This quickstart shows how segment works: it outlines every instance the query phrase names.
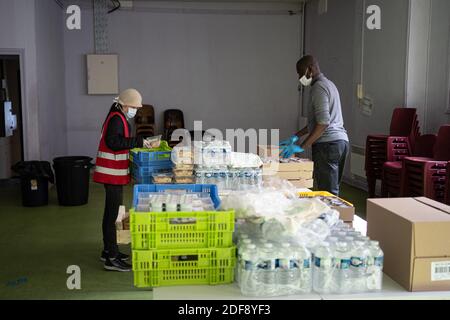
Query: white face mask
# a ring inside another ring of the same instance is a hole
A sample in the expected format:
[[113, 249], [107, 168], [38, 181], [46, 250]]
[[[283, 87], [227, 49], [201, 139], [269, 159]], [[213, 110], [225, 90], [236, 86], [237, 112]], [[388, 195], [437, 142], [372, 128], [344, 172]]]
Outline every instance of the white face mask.
[[312, 79], [313, 81], [312, 77], [308, 79], [306, 76], [307, 72], [308, 74], [308, 68], [304, 76], [303, 74], [303, 78], [302, 76], [299, 81], [300, 81], [301, 85], [305, 86], [306, 87], [310, 86], [312, 83]]
[[129, 107], [127, 113], [127, 117], [130, 119], [134, 118], [137, 112], [137, 110], [138, 109], [134, 108]]

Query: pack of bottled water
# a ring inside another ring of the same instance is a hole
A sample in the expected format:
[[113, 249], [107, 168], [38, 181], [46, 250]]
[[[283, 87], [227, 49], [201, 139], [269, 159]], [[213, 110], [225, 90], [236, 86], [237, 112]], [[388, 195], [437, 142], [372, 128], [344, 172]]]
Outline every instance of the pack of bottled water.
[[342, 223], [334, 227], [326, 240], [312, 249], [313, 255], [313, 288], [315, 292], [322, 293], [360, 293], [365, 292], [378, 291], [382, 289], [383, 269], [384, 255], [379, 245], [379, 241], [373, 241]]
[[377, 291], [382, 289], [384, 255], [377, 241], [372, 241], [340, 221], [331, 230], [325, 239], [308, 248], [297, 241], [284, 240], [279, 242], [269, 241], [258, 235], [251, 235], [241, 232], [237, 237], [238, 251], [236, 277], [237, 282], [243, 295], [265, 297], [300, 294], [313, 291], [324, 294], [334, 294], [357, 293]]
[[194, 141], [193, 145], [194, 155], [194, 163], [205, 167], [224, 166], [230, 165], [231, 159], [232, 147], [228, 141], [218, 140], [214, 140], [210, 141]]
[[289, 295], [312, 292], [312, 257], [311, 252], [304, 247], [288, 242], [276, 243], [260, 238], [251, 239], [243, 233], [238, 240], [238, 260], [236, 274], [237, 281], [242, 293], [247, 296], [256, 296], [265, 297], [285, 295]]
[[262, 169], [255, 168], [230, 169], [227, 167], [218, 167], [214, 168], [200, 167], [196, 167], [195, 171], [196, 183], [199, 184], [214, 184], [218, 186], [219, 190], [246, 190], [261, 186], [263, 182], [262, 175]]

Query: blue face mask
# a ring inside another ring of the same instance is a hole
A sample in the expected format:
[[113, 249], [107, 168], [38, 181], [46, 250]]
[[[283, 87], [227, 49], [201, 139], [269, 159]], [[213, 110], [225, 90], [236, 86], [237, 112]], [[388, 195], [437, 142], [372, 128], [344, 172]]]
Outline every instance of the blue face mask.
[[134, 118], [137, 112], [137, 110], [138, 109], [134, 108], [129, 107], [127, 113], [127, 117], [130, 119]]

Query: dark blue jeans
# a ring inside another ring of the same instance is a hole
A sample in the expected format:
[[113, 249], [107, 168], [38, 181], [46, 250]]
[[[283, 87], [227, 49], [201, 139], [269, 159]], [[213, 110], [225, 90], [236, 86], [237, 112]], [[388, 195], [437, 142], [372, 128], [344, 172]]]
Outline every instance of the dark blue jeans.
[[338, 196], [346, 160], [349, 152], [349, 143], [343, 140], [333, 141], [334, 142], [317, 143], [312, 146], [312, 156], [314, 163], [314, 186], [317, 191], [328, 191]]

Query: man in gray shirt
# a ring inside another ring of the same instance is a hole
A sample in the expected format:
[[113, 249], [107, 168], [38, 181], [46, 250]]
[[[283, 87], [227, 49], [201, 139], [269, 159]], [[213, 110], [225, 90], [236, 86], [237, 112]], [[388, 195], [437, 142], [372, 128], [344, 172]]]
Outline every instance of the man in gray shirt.
[[[349, 141], [347, 133], [344, 126], [339, 92], [335, 85], [321, 73], [318, 61], [312, 56], [305, 56], [297, 62], [297, 71], [302, 85], [306, 87], [311, 87], [309, 100], [307, 104], [308, 116], [308, 125], [289, 140], [294, 143], [304, 136], [308, 135], [301, 145], [302, 150], [311, 147], [314, 164], [314, 178], [315, 188], [321, 191], [328, 191], [339, 196], [339, 188], [343, 173], [345, 163], [349, 150]], [[286, 143], [281, 143], [284, 147], [283, 157], [292, 155], [287, 149]], [[299, 149], [294, 150], [291, 143], [291, 149], [298, 153]]]

